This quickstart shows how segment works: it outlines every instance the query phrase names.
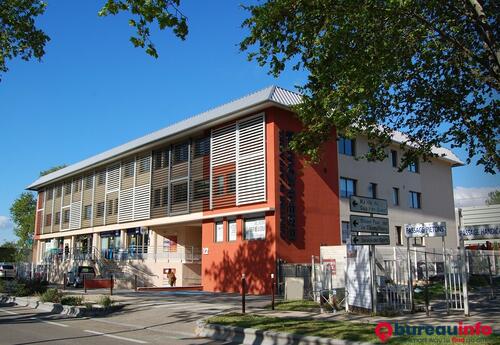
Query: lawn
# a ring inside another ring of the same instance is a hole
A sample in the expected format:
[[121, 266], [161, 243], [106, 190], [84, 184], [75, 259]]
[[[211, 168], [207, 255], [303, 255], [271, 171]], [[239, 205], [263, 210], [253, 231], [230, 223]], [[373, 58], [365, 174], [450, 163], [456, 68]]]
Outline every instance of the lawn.
[[[248, 314], [244, 315], [235, 313], [220, 315], [209, 318], [207, 322], [212, 324], [216, 324], [246, 328], [252, 328], [261, 330], [281, 332], [348, 340], [352, 341], [369, 342], [376, 344], [381, 343], [374, 333], [375, 325], [345, 321], [327, 321], [300, 319], [272, 317]], [[394, 336], [384, 344], [391, 344], [389, 345], [402, 344], [451, 344], [450, 336], [423, 336]], [[492, 335], [488, 337], [471, 337], [465, 338], [465, 343], [470, 344], [474, 344], [491, 345], [500, 344], [500, 336], [496, 335]]]
[[[307, 300], [293, 300], [291, 301], [280, 301], [275, 303], [275, 310], [282, 311], [308, 311], [319, 312], [320, 306], [318, 302]], [[271, 305], [268, 305], [267, 308], [271, 310]]]

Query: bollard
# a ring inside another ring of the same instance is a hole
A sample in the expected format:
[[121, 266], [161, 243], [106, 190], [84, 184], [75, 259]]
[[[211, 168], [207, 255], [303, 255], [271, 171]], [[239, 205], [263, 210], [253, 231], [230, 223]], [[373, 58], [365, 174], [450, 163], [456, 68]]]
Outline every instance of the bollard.
[[272, 306], [271, 304], [272, 310], [275, 310], [275, 280], [274, 273], [271, 273], [271, 279], [272, 287], [271, 285], [272, 291]]
[[84, 273], [83, 276], [83, 280], [84, 292], [87, 293], [86, 279], [86, 275]]
[[137, 292], [138, 288], [138, 282], [137, 275], [134, 275], [134, 282], [135, 280], [134, 284], [135, 292]]
[[67, 277], [66, 273], [64, 273], [63, 278], [63, 285], [62, 289], [64, 292], [66, 285], [67, 281]]
[[113, 274], [111, 274], [110, 281], [110, 296], [114, 295], [113, 294], [113, 290], [114, 284]]
[[242, 296], [242, 314], [245, 314], [245, 297], [246, 285], [246, 281], [245, 274], [242, 274], [241, 282], [242, 284], [242, 288], [241, 292]]

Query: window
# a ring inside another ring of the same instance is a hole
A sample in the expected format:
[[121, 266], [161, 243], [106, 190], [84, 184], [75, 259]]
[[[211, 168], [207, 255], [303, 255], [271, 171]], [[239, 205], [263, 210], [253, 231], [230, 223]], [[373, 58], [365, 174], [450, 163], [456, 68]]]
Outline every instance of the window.
[[118, 199], [111, 199], [107, 201], [107, 215], [113, 215], [118, 213]]
[[114, 202], [114, 214], [118, 214], [118, 199], [115, 199]]
[[194, 200], [198, 200], [206, 198], [209, 196], [209, 181], [205, 179], [204, 180], [200, 180], [194, 181], [194, 193], [193, 198]]
[[399, 245], [403, 245], [403, 237], [402, 228], [401, 226], [397, 226], [395, 227], [396, 233], [396, 244]]
[[217, 183], [216, 184], [216, 188], [215, 193], [216, 195], [220, 195], [224, 194], [224, 177], [225, 176], [221, 175], [216, 178]]
[[229, 194], [234, 194], [236, 191], [236, 177], [235, 172], [232, 172], [227, 175], [226, 174], [227, 180], [227, 191], [225, 191]]
[[104, 202], [98, 202], [96, 208], [96, 218], [102, 218], [104, 214]]
[[340, 178], [340, 196], [346, 198], [350, 197], [352, 195], [356, 195], [356, 180], [351, 179], [347, 178]]
[[393, 150], [389, 151], [391, 152], [391, 158], [392, 166], [396, 168], [398, 167], [398, 155], [397, 151]]
[[416, 246], [425, 246], [425, 239], [422, 237], [416, 237], [414, 238], [413, 239], [413, 245]]
[[346, 244], [351, 242], [348, 240], [350, 237], [349, 222], [345, 221], [342, 221], [341, 225], [342, 227], [342, 243]]
[[51, 188], [52, 189], [48, 189], [47, 192], [47, 200], [52, 200], [53, 198], [53, 189]]
[[419, 173], [419, 165], [418, 161], [415, 161], [411, 163], [408, 166], [408, 171], [415, 173]]
[[45, 217], [45, 226], [51, 226], [52, 214], [47, 214]]
[[87, 190], [93, 188], [93, 176], [86, 176], [85, 179], [85, 189]]
[[156, 151], [155, 153], [154, 151], [153, 158], [154, 166], [154, 170], [158, 170], [158, 169], [162, 168], [162, 152], [160, 151]]
[[412, 191], [410, 191], [409, 194], [409, 206], [410, 208], [419, 209], [421, 208], [421, 193]]
[[161, 189], [155, 189], [153, 193], [153, 207], [155, 208], [160, 207], [161, 203]]
[[60, 198], [62, 195], [62, 186], [57, 186], [55, 190], [56, 190], [56, 198]]
[[371, 197], [373, 198], [377, 198], [377, 184], [375, 183], [370, 183], [369, 186], [369, 192]]
[[173, 147], [173, 164], [177, 164], [180, 163], [185, 162], [188, 160], [189, 154], [188, 150], [189, 148], [189, 144], [187, 143], [181, 143], [183, 144], [178, 144]]
[[173, 185], [172, 186], [172, 202], [175, 203], [180, 203], [187, 202], [187, 182], [182, 182], [184, 183], [180, 183]]
[[194, 156], [195, 158], [208, 155], [210, 152], [210, 139], [211, 138], [207, 137], [206, 138], [202, 138], [195, 140], [194, 145]]
[[163, 187], [162, 190], [161, 206], [167, 206], [168, 204], [168, 187]]
[[91, 218], [92, 209], [92, 205], [85, 205], [84, 208], [84, 220], [90, 220]]
[[236, 241], [237, 237], [237, 225], [236, 220], [231, 220], [229, 221], [228, 222], [228, 241]]
[[215, 242], [223, 242], [223, 222], [221, 221], [215, 223]]
[[393, 187], [392, 196], [393, 205], [396, 206], [398, 206], [400, 204], [399, 199], [399, 188]]
[[147, 157], [143, 157], [138, 159], [138, 174], [141, 174], [146, 173], [150, 171], [150, 158], [148, 155]]
[[123, 177], [124, 178], [129, 178], [134, 176], [134, 161], [130, 161], [123, 163], [122, 167]]
[[56, 212], [55, 215], [54, 223], [55, 225], [59, 225], [60, 223], [61, 212]]
[[106, 176], [106, 172], [105, 171], [101, 171], [97, 173], [98, 181], [98, 185], [104, 185], [105, 183]]
[[73, 181], [73, 190], [74, 194], [75, 192], [79, 192], [81, 189], [81, 180], [79, 179]]
[[355, 154], [355, 140], [353, 139], [348, 139], [341, 137], [340, 136], [338, 143], [338, 150], [340, 154], [342, 154], [350, 156], [354, 156]]
[[265, 239], [266, 231], [265, 218], [261, 217], [263, 218], [259, 218], [245, 219], [244, 224], [244, 237], [246, 240]]
[[71, 184], [72, 183], [68, 182], [64, 184], [64, 195], [70, 195], [71, 193]]
[[70, 219], [70, 211], [69, 209], [65, 209], [64, 211], [63, 209], [63, 223], [69, 223]]

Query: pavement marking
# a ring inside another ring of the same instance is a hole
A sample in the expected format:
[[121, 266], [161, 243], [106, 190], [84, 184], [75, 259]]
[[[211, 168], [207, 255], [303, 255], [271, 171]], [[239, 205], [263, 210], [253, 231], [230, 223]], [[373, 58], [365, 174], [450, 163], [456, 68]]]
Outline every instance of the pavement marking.
[[126, 341], [143, 344], [147, 344], [148, 342], [140, 340], [123, 337], [110, 334], [89, 330], [84, 330], [84, 332], [86, 332], [94, 334], [112, 338]]
[[4, 312], [8, 314], [16, 315], [20, 315], [19, 313], [13, 312], [8, 310], [0, 309], [0, 311]]
[[58, 323], [50, 321], [43, 320], [39, 318], [34, 317], [30, 317], [30, 319], [39, 321], [45, 323], [57, 326], [64, 327], [69, 327], [68, 325], [60, 323]]
[[[116, 325], [128, 327], [132, 328], [135, 330], [143, 330], [157, 332], [162, 333], [171, 334], [184, 337], [193, 337], [195, 333], [191, 333], [178, 331], [169, 330], [155, 329], [157, 327], [161, 327], [161, 325], [153, 325], [145, 326], [136, 324], [132, 324], [114, 321], [110, 320], [100, 319], [97, 321], [100, 322]], [[175, 339], [179, 339], [180, 338], [174, 337], [171, 338]]]
[[154, 305], [153, 308], [164, 308], [176, 306], [185, 306], [188, 304], [184, 303], [163, 303], [165, 304]]

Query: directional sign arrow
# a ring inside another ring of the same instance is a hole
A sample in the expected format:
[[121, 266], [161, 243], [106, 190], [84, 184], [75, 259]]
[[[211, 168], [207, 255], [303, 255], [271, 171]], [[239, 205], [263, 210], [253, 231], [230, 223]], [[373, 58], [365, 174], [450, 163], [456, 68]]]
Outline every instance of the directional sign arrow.
[[366, 236], [352, 235], [351, 238], [351, 242], [355, 245], [389, 245], [390, 243], [390, 239], [388, 235], [374, 235]]
[[356, 215], [350, 215], [351, 231], [354, 232], [361, 232], [380, 233], [389, 234], [389, 222], [388, 218], [376, 217], [372, 217]]

